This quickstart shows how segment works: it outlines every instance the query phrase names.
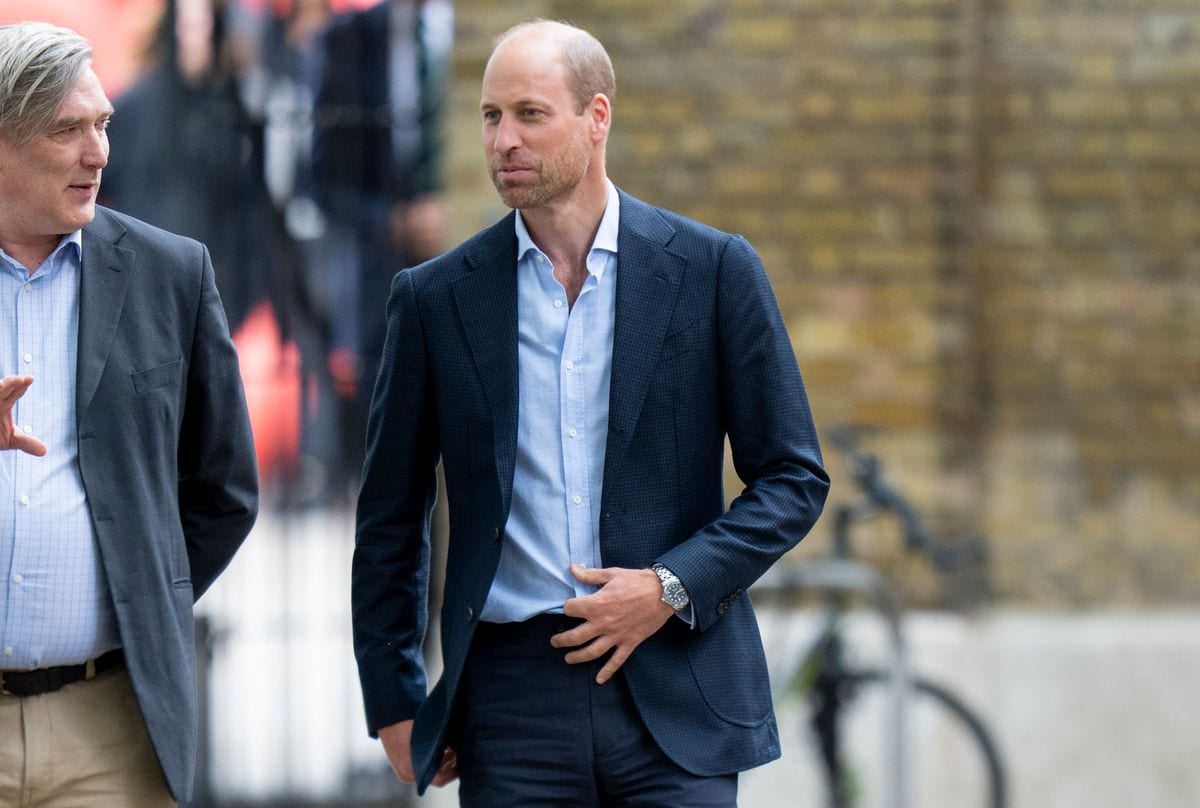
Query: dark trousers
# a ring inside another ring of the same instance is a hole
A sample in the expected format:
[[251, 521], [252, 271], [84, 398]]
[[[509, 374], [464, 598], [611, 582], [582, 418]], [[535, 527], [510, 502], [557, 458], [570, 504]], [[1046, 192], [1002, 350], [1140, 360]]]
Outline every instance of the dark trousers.
[[465, 808], [605, 808], [627, 806], [698, 808], [736, 808], [737, 774], [703, 778], [685, 771], [664, 755], [642, 722], [621, 672], [603, 686], [594, 683], [601, 663], [569, 665], [562, 659], [567, 651], [550, 646], [550, 636], [578, 623], [560, 615], [542, 615], [518, 624], [480, 624], [471, 649], [460, 694], [456, 739], [460, 804]]

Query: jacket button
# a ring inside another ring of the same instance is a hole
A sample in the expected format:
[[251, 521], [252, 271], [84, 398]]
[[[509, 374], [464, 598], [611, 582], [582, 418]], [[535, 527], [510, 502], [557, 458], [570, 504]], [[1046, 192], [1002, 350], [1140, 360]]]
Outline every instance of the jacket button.
[[475, 613], [473, 607], [468, 606], [467, 609], [467, 616], [466, 614], [468, 624], [475, 622]]
[[500, 540], [502, 536], [501, 528], [498, 526], [494, 528], [494, 537], [496, 540]]

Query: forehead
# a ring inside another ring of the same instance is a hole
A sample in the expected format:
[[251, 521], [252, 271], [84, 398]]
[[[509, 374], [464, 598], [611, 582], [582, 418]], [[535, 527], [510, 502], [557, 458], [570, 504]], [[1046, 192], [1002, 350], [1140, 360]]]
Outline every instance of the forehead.
[[95, 72], [88, 66], [59, 106], [55, 116], [56, 120], [80, 118], [86, 119], [103, 117], [112, 113], [113, 108]]
[[483, 105], [512, 103], [519, 100], [533, 100], [538, 99], [554, 101], [570, 98], [570, 94], [567, 87], [565, 67], [558, 47], [551, 43], [523, 40], [503, 43], [491, 57], [485, 70], [482, 85], [482, 101]]

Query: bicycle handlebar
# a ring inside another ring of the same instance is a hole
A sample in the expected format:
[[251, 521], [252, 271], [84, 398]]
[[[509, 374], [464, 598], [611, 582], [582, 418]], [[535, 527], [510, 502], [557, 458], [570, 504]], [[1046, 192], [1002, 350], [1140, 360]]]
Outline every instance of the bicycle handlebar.
[[939, 572], [949, 572], [968, 564], [980, 561], [986, 549], [982, 542], [973, 539], [953, 546], [940, 541], [928, 531], [913, 505], [884, 479], [880, 461], [876, 456], [858, 448], [855, 432], [849, 425], [833, 429], [828, 442], [846, 456], [853, 481], [863, 496], [860, 501], [844, 506], [837, 515], [836, 539], [839, 553], [846, 557], [851, 557], [849, 542], [849, 523], [866, 520], [881, 512], [895, 514], [903, 531], [905, 549], [925, 555]]

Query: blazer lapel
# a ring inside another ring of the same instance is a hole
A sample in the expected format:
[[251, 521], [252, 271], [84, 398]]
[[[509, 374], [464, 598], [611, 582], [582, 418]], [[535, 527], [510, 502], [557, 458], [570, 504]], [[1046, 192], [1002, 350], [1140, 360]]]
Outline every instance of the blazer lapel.
[[609, 480], [618, 471], [636, 424], [646, 392], [655, 369], [686, 263], [682, 256], [666, 248], [675, 231], [653, 208], [621, 192], [615, 324], [610, 391], [608, 439], [605, 459], [604, 480]]
[[518, 339], [516, 265], [517, 261], [514, 215], [510, 214], [489, 230], [465, 256], [470, 271], [452, 283], [452, 293], [484, 395], [488, 402], [493, 418], [495, 460], [505, 512], [509, 509], [515, 463], [518, 421]]
[[81, 421], [89, 406], [103, 372], [123, 305], [135, 255], [134, 251], [116, 246], [125, 231], [101, 209], [97, 209], [97, 216], [93, 223], [83, 228], [76, 380], [76, 404], [77, 420]]

